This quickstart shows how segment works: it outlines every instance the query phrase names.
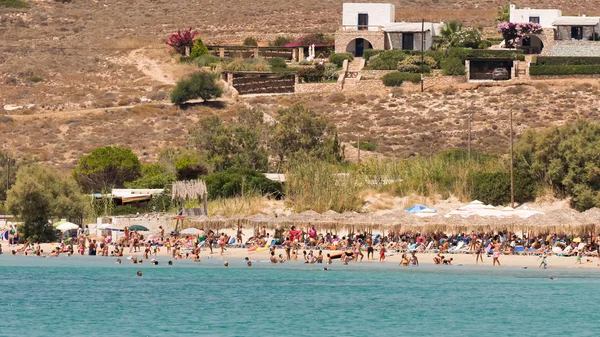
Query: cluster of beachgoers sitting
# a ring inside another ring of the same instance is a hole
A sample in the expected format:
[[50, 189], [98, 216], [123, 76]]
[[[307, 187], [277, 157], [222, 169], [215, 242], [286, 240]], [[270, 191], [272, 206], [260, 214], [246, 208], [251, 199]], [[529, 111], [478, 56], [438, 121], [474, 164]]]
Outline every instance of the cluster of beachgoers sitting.
[[[244, 241], [241, 226], [234, 237], [222, 233], [218, 234], [211, 230], [207, 232], [199, 230], [197, 235], [179, 236], [176, 232], [166, 233], [161, 226], [158, 232], [147, 237], [136, 231], [125, 230], [122, 237], [114, 241], [110, 236], [94, 238], [89, 236], [80, 229], [74, 238], [66, 238], [49, 252], [44, 252], [39, 243], [27, 242], [21, 247], [8, 249], [12, 255], [27, 255], [53, 257], [63, 254], [69, 256], [76, 254], [122, 257], [141, 253], [144, 259], [155, 258], [162, 248], [174, 259], [192, 259], [199, 263], [202, 249], [214, 255], [216, 248], [222, 257], [228, 247], [243, 248], [247, 249], [249, 254], [269, 250], [271, 263], [282, 263], [286, 261], [298, 261], [300, 252], [305, 263], [329, 263], [338, 259], [345, 264], [352, 261], [360, 262], [364, 259], [384, 261], [387, 256], [401, 254], [400, 266], [419, 265], [416, 253], [430, 253], [437, 254], [432, 261], [436, 264], [445, 265], [452, 264], [453, 258], [446, 255], [451, 254], [466, 253], [475, 255], [478, 263], [484, 255], [494, 258], [494, 265], [499, 264], [500, 255], [577, 256], [579, 260], [584, 256], [597, 256], [600, 251], [600, 234], [597, 238], [554, 234], [521, 237], [513, 233], [477, 233], [450, 235], [439, 233], [419, 233], [391, 231], [384, 235], [364, 232], [340, 237], [332, 233], [318, 233], [314, 226], [307, 229], [292, 227], [275, 237], [269, 234], [265, 227], [255, 229], [253, 236]], [[275, 249], [283, 249], [285, 254], [277, 254]]]

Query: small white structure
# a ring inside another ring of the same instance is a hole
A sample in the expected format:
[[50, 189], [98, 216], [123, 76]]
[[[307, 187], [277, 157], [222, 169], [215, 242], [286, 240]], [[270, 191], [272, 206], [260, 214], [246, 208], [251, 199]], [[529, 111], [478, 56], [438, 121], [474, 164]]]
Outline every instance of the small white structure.
[[376, 31], [381, 29], [380, 27], [395, 22], [395, 7], [393, 4], [379, 3], [343, 3], [343, 11], [342, 24], [344, 30], [367, 30]]
[[556, 9], [537, 9], [527, 8], [517, 9], [515, 4], [510, 4], [510, 23], [524, 23], [529, 22], [541, 24], [542, 28], [546, 28], [550, 29], [554, 28], [553, 24], [556, 19], [562, 16], [561, 11]]
[[162, 194], [163, 189], [112, 189], [112, 198], [119, 200], [121, 204], [124, 204], [141, 201], [149, 201], [155, 196]]

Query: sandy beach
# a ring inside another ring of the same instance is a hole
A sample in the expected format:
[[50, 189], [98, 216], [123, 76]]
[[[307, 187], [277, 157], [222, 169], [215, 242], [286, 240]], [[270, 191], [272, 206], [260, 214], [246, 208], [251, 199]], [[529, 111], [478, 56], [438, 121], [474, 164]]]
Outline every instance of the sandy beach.
[[[207, 259], [216, 259], [225, 261], [232, 260], [240, 260], [248, 257], [252, 260], [256, 260], [261, 261], [269, 259], [269, 251], [265, 250], [256, 252], [249, 252], [247, 248], [227, 248], [224, 254], [221, 257], [219, 248], [213, 248], [213, 255], [208, 249], [202, 248], [200, 255], [201, 261]], [[551, 255], [547, 257], [548, 269], [587, 269], [591, 270], [596, 269], [600, 270], [600, 259], [597, 257], [588, 257], [584, 256], [581, 264], [576, 264], [577, 258], [574, 256], [567, 257], [563, 256]], [[516, 268], [538, 268], [541, 261], [536, 255], [501, 255], [500, 260], [502, 265], [497, 268], [507, 267]], [[492, 257], [483, 256], [483, 263], [475, 264], [475, 254], [457, 253], [442, 254], [442, 255], [453, 260], [452, 265], [477, 266], [492, 266]], [[384, 262], [379, 262], [379, 252], [375, 250], [375, 260], [367, 260], [365, 251], [365, 256], [361, 262], [349, 262], [350, 264], [373, 263], [381, 263], [399, 265], [401, 259], [402, 253], [392, 252], [388, 252]], [[434, 253], [416, 253], [420, 264], [427, 265], [434, 265], [433, 258], [437, 255]], [[4, 241], [0, 242], [4, 254], [10, 254], [10, 250], [23, 247], [22, 245], [14, 246], [9, 249], [8, 244]], [[45, 243], [41, 245], [42, 250], [46, 253], [57, 247], [57, 244]], [[167, 251], [165, 247], [161, 247], [161, 251], [157, 253], [157, 257], [165, 258], [172, 256]], [[134, 256], [139, 259], [143, 257], [143, 252], [137, 252], [129, 255], [126, 248], [122, 260], [130, 256]], [[323, 255], [339, 253], [342, 251], [324, 250]], [[303, 262], [302, 249], [298, 249], [298, 261]], [[285, 255], [284, 249], [276, 249], [276, 257], [280, 254]], [[341, 265], [340, 259], [333, 260], [333, 265]], [[59, 258], [68, 258], [66, 254], [62, 253]], [[107, 257], [98, 256], [88, 257], [100, 259]], [[313, 254], [317, 255], [319, 250], [313, 250]], [[440, 265], [440, 269], [448, 266]], [[151, 254], [150, 259], [155, 258]], [[116, 257], [109, 257], [115, 260]]]

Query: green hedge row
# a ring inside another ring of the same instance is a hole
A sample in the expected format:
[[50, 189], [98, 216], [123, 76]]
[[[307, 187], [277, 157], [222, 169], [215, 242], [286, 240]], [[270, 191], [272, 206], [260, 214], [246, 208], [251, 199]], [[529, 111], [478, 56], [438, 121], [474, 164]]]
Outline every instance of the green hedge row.
[[[524, 55], [522, 50], [499, 50], [481, 49], [459, 48], [450, 48], [449, 50], [443, 51], [425, 51], [425, 56], [431, 57], [437, 62], [438, 66], [447, 58], [459, 58], [464, 63], [465, 60], [471, 58], [508, 58], [516, 60], [524, 60]], [[362, 56], [368, 61], [369, 68], [376, 70], [391, 70], [396, 69], [398, 63], [407, 57], [415, 55], [420, 56], [421, 52], [417, 50], [366, 50]]]
[[600, 74], [600, 63], [595, 65], [542, 65], [530, 65], [530, 75], [536, 76], [543, 75], [564, 75], [587, 74]]
[[600, 57], [559, 57], [537, 56], [535, 64], [538, 65], [544, 65], [548, 66], [553, 65], [600, 65]]
[[523, 61], [525, 57], [522, 50], [506, 50], [484, 49], [453, 48], [450, 48], [448, 52], [448, 56], [452, 57], [452, 56], [460, 58], [463, 62], [467, 59], [472, 58], [509, 58], [515, 60], [519, 60]]
[[385, 86], [393, 87], [394, 86], [400, 86], [403, 82], [408, 81], [415, 83], [419, 83], [421, 80], [421, 75], [417, 73], [413, 73], [399, 72], [397, 71], [384, 75], [382, 79]]
[[[363, 58], [367, 61], [372, 57], [379, 54], [383, 53], [393, 55], [393, 54], [397, 55], [401, 55], [405, 57], [408, 56], [416, 56], [414, 55], [421, 56], [421, 51], [417, 50], [377, 50], [369, 49], [364, 51]], [[439, 51], [427, 50], [425, 52], [425, 56], [429, 56], [433, 58], [438, 62], [439, 62], [445, 57], [445, 53], [443, 51]]]

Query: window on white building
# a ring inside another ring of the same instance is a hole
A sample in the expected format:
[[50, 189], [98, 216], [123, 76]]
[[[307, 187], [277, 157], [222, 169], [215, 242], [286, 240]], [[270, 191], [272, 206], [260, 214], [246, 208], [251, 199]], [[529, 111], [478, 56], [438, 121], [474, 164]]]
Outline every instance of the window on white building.
[[532, 16], [528, 18], [530, 23], [534, 23], [539, 24], [540, 22], [540, 17], [536, 17]]

